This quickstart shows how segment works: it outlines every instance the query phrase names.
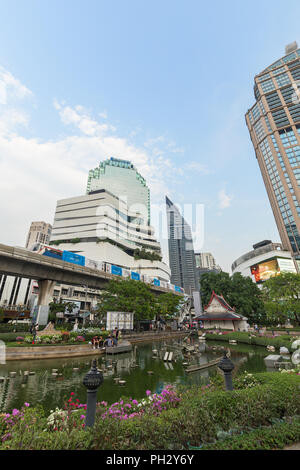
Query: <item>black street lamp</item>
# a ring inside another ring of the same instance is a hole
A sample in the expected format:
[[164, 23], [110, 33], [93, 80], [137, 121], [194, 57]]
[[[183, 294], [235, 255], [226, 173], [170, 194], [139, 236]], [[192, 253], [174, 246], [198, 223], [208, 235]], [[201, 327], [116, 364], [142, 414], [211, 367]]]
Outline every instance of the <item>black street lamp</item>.
[[233, 371], [235, 367], [233, 363], [227, 356], [226, 350], [224, 348], [224, 355], [220, 362], [219, 361], [218, 367], [223, 371], [225, 380], [225, 386], [227, 391], [232, 391], [233, 389], [232, 376], [232, 371]]
[[103, 383], [103, 376], [101, 372], [97, 368], [97, 363], [96, 359], [94, 359], [90, 370], [85, 376], [83, 380], [83, 384], [87, 389], [87, 405], [85, 423], [85, 427], [90, 427], [94, 426], [96, 409], [97, 391], [98, 387]]

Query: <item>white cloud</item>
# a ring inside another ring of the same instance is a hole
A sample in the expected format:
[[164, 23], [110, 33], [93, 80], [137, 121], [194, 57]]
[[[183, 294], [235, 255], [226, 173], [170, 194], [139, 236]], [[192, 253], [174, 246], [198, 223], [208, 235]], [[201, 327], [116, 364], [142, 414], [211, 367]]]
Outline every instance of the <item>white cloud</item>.
[[59, 112], [62, 122], [67, 125], [74, 125], [84, 134], [90, 136], [99, 136], [103, 134], [109, 130], [114, 132], [115, 128], [107, 124], [100, 123], [94, 119], [92, 119], [87, 110], [83, 106], [79, 105], [76, 106], [75, 109], [65, 105], [61, 104], [54, 100], [54, 106]]
[[22, 99], [26, 97], [32, 95], [32, 92], [17, 79], [9, 72], [0, 66], [0, 105], [6, 105], [10, 99]]
[[210, 172], [209, 167], [208, 169], [207, 165], [199, 163], [200, 162], [191, 161], [193, 162], [188, 163], [185, 168], [188, 170], [196, 171], [197, 172], [201, 174], [209, 174]]
[[231, 202], [233, 199], [233, 197], [226, 194], [225, 190], [223, 188], [219, 193], [218, 195], [219, 199], [219, 207], [222, 209], [228, 208], [231, 204]]

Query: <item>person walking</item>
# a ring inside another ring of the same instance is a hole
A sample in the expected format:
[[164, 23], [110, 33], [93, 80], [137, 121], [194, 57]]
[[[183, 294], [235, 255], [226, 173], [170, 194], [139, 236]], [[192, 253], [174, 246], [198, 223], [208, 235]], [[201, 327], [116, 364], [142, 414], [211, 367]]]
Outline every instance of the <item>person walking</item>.
[[33, 340], [32, 344], [35, 344], [36, 337], [38, 329], [38, 324], [34, 324], [32, 330]]

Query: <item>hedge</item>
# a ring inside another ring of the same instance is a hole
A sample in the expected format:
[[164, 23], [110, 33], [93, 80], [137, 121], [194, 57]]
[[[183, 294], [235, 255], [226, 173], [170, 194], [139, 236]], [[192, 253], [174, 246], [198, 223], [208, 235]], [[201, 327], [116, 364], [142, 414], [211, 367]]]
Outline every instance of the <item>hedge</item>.
[[[233, 435], [229, 436], [222, 441], [199, 448], [199, 450], [278, 450], [292, 444], [300, 442], [300, 416], [291, 419], [283, 420], [279, 423], [268, 427], [264, 427], [239, 435]], [[192, 450], [197, 450], [192, 447], [189, 448]]]
[[277, 349], [280, 349], [280, 347], [284, 347], [288, 348], [291, 353], [291, 344], [296, 338], [286, 335], [282, 335], [274, 338], [270, 337], [260, 336], [251, 336], [251, 333], [235, 332], [219, 335], [218, 334], [206, 333], [206, 339], [210, 340], [219, 341], [229, 342], [229, 340], [235, 340], [239, 343], [260, 346], [273, 346]]

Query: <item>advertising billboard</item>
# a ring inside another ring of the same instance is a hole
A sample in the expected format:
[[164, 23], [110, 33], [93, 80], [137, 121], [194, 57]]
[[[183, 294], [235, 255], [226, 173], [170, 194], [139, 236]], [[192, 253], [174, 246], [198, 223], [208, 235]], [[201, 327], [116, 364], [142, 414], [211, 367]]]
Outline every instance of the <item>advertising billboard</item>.
[[253, 277], [256, 283], [261, 283], [273, 277], [278, 275], [282, 272], [289, 272], [296, 273], [296, 269], [292, 260], [287, 258], [277, 258], [265, 261], [252, 266], [251, 266], [250, 270]]
[[133, 327], [134, 313], [124, 312], [107, 312], [106, 325], [106, 330], [110, 331], [115, 329], [116, 328], [120, 329], [121, 330], [133, 330]]
[[140, 278], [140, 274], [135, 272], [131, 272], [131, 279], [136, 280], [138, 280], [139, 282]]
[[278, 258], [277, 260], [281, 272], [288, 272], [295, 273], [297, 272], [294, 264], [292, 259], [282, 258]]
[[71, 252], [67, 251], [63, 251], [62, 258], [62, 260], [67, 262], [83, 266], [85, 266], [85, 257], [81, 255]]
[[122, 268], [118, 266], [112, 265], [111, 266], [111, 274], [122, 276]]
[[78, 315], [80, 311], [81, 303], [80, 301], [67, 300], [63, 300], [63, 303], [66, 304], [71, 304], [72, 306], [72, 310], [70, 311], [69, 312], [68, 305], [66, 305], [64, 313], [68, 315]]

